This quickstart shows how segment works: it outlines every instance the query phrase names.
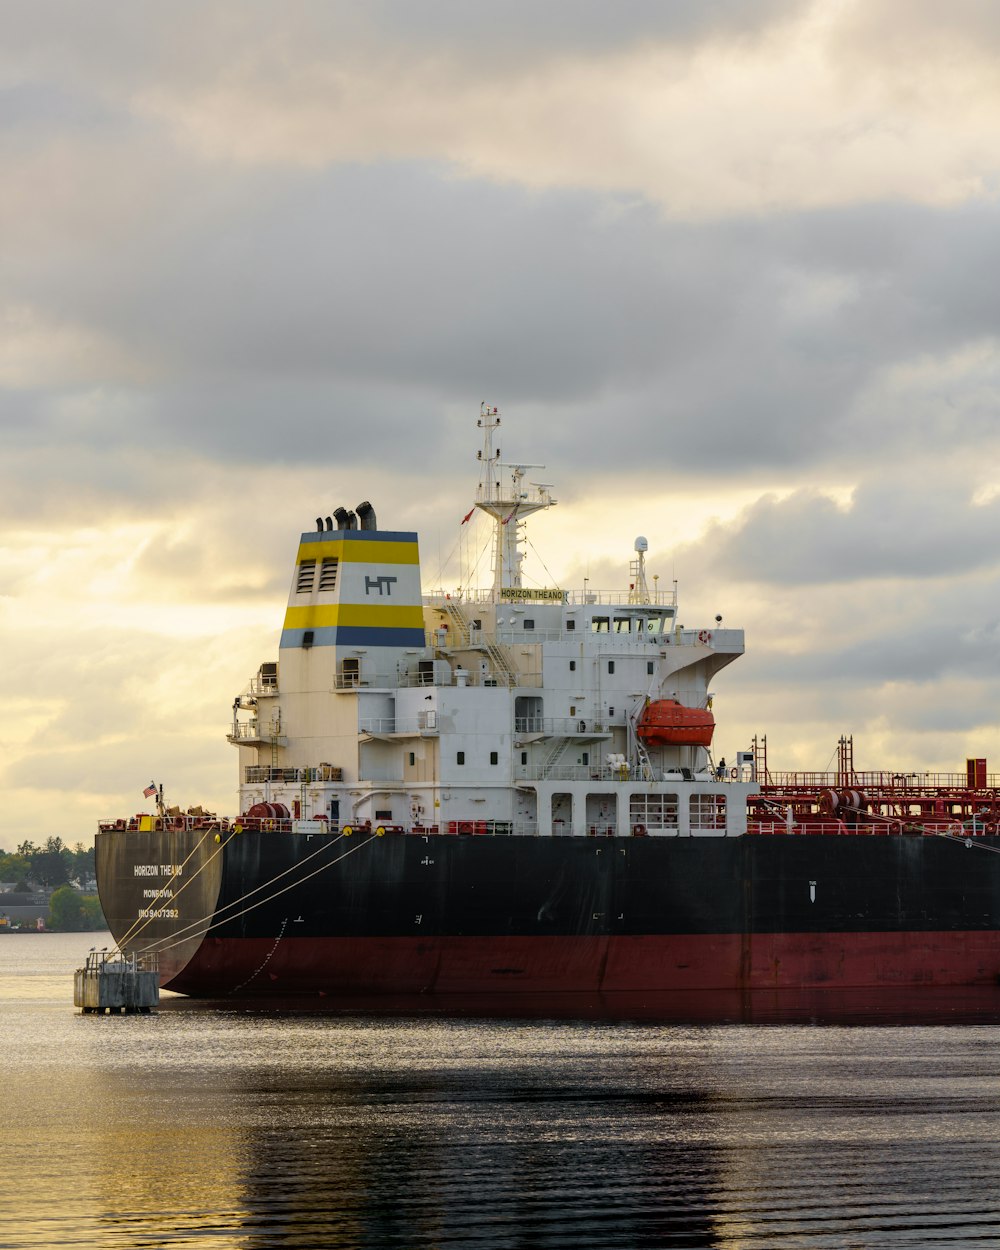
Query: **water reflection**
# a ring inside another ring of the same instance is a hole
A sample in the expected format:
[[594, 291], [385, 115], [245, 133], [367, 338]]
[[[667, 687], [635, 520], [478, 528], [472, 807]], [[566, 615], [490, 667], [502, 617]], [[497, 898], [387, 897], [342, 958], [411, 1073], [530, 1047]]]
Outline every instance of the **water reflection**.
[[1000, 1024], [1000, 984], [968, 987], [891, 987], [834, 989], [826, 988], [752, 992], [708, 990], [662, 993], [588, 994], [486, 995], [382, 996], [291, 998], [195, 1000], [165, 995], [163, 1009], [189, 1012], [226, 1010], [255, 1015], [404, 1017], [603, 1022], [638, 1022], [689, 1025], [922, 1025], [945, 1024]]
[[[705, 1095], [667, 1091], [645, 1098], [628, 1088], [586, 1089], [507, 1082], [499, 1071], [478, 1067], [451, 1069], [443, 1076], [367, 1075], [344, 1081], [331, 1075], [299, 1086], [295, 1099], [295, 1123], [259, 1134], [243, 1182], [249, 1247], [287, 1246], [398, 1247], [451, 1245], [502, 1246], [664, 1246], [677, 1242], [694, 1247], [717, 1245], [708, 1191], [718, 1170], [718, 1147], [656, 1139], [664, 1122], [695, 1114]], [[288, 1113], [288, 1090], [266, 1086], [253, 1092], [261, 1106], [278, 1101]], [[627, 1124], [638, 1115], [649, 1127]]]
[[[548, 1019], [399, 1017], [394, 1019], [173, 1001], [155, 1017], [85, 1018], [71, 1011], [69, 974], [31, 984], [30, 968], [4, 967], [0, 949], [0, 1028], [6, 1145], [0, 1179], [3, 1247], [192, 1247], [255, 1250], [275, 1246], [370, 1250], [434, 1247], [516, 1248], [748, 1247], [995, 1246], [1000, 1243], [1000, 1202], [992, 1176], [1000, 1139], [1000, 1031], [995, 1024], [882, 1026], [907, 1003], [851, 1003], [849, 1020], [874, 1012], [880, 1027], [754, 1023], [698, 1024], [695, 1003], [688, 1021], [634, 1020], [558, 1020], [550, 1000]], [[993, 990], [978, 1002], [942, 1002], [940, 1017], [996, 1018]], [[800, 1003], [818, 1019], [834, 1019], [847, 1003]]]

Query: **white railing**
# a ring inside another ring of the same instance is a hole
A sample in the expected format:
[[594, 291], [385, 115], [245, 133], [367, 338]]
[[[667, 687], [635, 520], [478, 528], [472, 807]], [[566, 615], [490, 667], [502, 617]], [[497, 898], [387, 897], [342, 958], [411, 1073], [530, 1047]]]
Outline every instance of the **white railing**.
[[231, 740], [269, 742], [273, 741], [284, 742], [281, 725], [277, 723], [265, 727], [257, 719], [246, 722], [232, 721], [227, 730], [227, 735]]
[[530, 645], [545, 642], [555, 642], [564, 640], [568, 633], [575, 635], [577, 631], [569, 630], [562, 628], [552, 628], [542, 629], [510, 627], [496, 630], [496, 640], [499, 644], [511, 647], [519, 645]]
[[549, 765], [515, 765], [514, 778], [520, 780], [574, 780], [579, 781], [596, 780], [629, 780], [630, 774], [626, 771], [623, 777], [621, 769], [602, 766], [591, 767], [587, 765]]
[[432, 711], [421, 714], [414, 718], [399, 718], [395, 717], [362, 719], [359, 724], [359, 731], [363, 733], [376, 734], [434, 734], [438, 733], [436, 713]]
[[289, 768], [261, 765], [247, 765], [245, 771], [245, 784], [263, 784], [268, 782], [285, 783], [318, 782], [326, 781], [337, 782], [342, 780], [343, 774], [341, 766], [323, 765], [318, 766], [296, 767]]
[[[636, 600], [635, 592], [621, 589], [611, 590], [593, 589], [562, 590], [562, 603], [581, 606], [619, 605], [640, 608], [646, 606], [677, 606], [676, 589], [650, 590], [641, 602]], [[464, 604], [491, 604], [495, 601], [492, 589], [464, 589], [453, 594], [442, 589], [422, 596], [424, 604], [437, 607], [444, 601], [451, 601], [460, 606]], [[526, 608], [535, 604], [539, 606], [551, 605], [553, 600], [540, 598], [534, 601], [529, 598], [516, 600], [516, 606]], [[514, 606], [514, 601], [500, 598], [499, 602], [505, 606]], [[525, 587], [524, 591], [529, 594], [533, 588]]]
[[279, 694], [278, 682], [276, 677], [264, 680], [258, 675], [251, 679], [248, 689], [249, 694], [256, 697], [264, 697], [275, 696]]
[[[636, 782], [645, 785], [650, 783], [637, 772], [627, 767], [596, 764], [592, 765], [542, 764], [532, 765], [515, 765], [513, 775], [516, 780], [546, 780]], [[687, 778], [676, 772], [660, 773], [651, 778], [653, 783], [668, 783], [676, 786], [693, 784], [718, 786], [730, 784], [729, 777], [719, 780], [707, 773], [695, 774]]]
[[514, 726], [515, 733], [526, 734], [543, 734], [551, 736], [580, 737], [607, 736], [612, 733], [612, 727], [601, 719], [534, 717], [515, 717]]

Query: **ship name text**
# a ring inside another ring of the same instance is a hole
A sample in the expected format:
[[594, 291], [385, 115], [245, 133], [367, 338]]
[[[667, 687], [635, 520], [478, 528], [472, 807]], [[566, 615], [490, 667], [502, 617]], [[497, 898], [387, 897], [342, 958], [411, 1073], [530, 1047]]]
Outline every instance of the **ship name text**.
[[565, 596], [565, 592], [559, 589], [502, 587], [499, 592], [501, 599], [505, 601], [545, 601], [562, 602]]

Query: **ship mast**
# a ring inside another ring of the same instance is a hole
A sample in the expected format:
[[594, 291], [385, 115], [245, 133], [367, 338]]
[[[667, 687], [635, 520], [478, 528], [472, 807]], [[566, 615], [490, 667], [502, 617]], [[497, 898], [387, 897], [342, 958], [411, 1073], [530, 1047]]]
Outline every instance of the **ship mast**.
[[550, 484], [524, 482], [526, 470], [545, 466], [525, 463], [502, 463], [500, 447], [493, 445], [500, 422], [499, 410], [483, 402], [477, 424], [483, 430], [483, 445], [478, 454], [482, 467], [482, 477], [476, 494], [475, 507], [490, 516], [494, 525], [492, 602], [500, 602], [504, 588], [521, 588], [521, 565], [525, 555], [522, 548], [523, 521], [534, 512], [548, 508], [558, 502], [549, 495]]

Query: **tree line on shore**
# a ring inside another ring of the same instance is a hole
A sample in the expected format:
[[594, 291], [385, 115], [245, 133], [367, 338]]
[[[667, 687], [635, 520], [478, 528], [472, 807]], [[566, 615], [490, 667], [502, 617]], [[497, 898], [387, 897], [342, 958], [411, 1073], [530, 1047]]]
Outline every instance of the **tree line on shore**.
[[17, 894], [38, 890], [49, 892], [47, 926], [53, 929], [68, 931], [102, 930], [107, 925], [96, 894], [88, 892], [94, 877], [94, 849], [78, 842], [72, 847], [67, 846], [59, 836], [50, 836], [41, 846], [27, 839], [20, 843], [13, 853], [0, 849], [0, 882], [9, 883]]

